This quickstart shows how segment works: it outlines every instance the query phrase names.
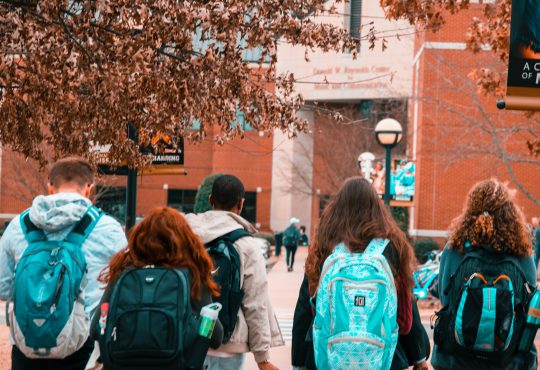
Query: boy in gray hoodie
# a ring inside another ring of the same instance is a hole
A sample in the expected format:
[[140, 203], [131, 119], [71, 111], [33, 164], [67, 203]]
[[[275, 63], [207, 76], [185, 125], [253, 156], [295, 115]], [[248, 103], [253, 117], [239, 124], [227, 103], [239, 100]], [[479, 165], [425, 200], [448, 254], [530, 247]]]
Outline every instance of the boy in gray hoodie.
[[[50, 168], [48, 189], [49, 195], [36, 197], [33, 202], [29, 214], [30, 221], [39, 229], [43, 231], [48, 240], [63, 240], [78, 223], [92, 204], [89, 197], [94, 184], [94, 172], [91, 166], [86, 160], [76, 157], [68, 157], [57, 162]], [[84, 299], [84, 309], [88, 320], [93, 315], [104, 291], [97, 280], [99, 273], [108, 265], [110, 258], [127, 244], [124, 232], [120, 224], [111, 217], [103, 215], [81, 246], [87, 263], [86, 284]], [[19, 214], [10, 222], [0, 242], [0, 300], [10, 300], [16, 266], [28, 244], [23, 231]], [[12, 346], [12, 370], [29, 370], [36, 369], [43, 370], [84, 369], [93, 350], [94, 344], [89, 338], [78, 351], [63, 359], [28, 359], [16, 346]], [[14, 344], [13, 337], [10, 342]]]
[[[265, 263], [258, 243], [250, 235], [237, 240], [234, 245], [240, 257], [241, 288], [244, 292], [244, 297], [238, 315], [238, 319], [230, 340], [215, 351], [209, 351], [205, 365], [207, 370], [240, 370], [244, 368], [245, 353], [252, 352], [260, 370], [273, 370], [278, 369], [269, 362], [269, 347], [285, 345], [269, 299]], [[252, 235], [256, 230], [252, 225], [240, 216], [244, 201], [244, 186], [239, 179], [231, 175], [223, 175], [215, 180], [210, 197], [210, 202], [214, 210], [197, 215], [191, 214], [185, 216], [195, 232], [205, 244], [217, 239], [235, 230], [243, 229]]]

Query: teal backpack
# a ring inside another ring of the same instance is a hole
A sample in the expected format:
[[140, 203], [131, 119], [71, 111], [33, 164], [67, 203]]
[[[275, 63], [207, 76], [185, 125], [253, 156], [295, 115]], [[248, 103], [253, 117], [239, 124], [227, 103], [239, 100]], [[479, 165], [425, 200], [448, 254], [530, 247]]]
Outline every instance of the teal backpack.
[[316, 313], [313, 329], [313, 339], [316, 365], [318, 370], [349, 369], [390, 369], [398, 338], [397, 311], [397, 296], [392, 273], [383, 253], [389, 240], [373, 239], [363, 253], [351, 253], [344, 244], [340, 243], [324, 263], [316, 298]]
[[35, 226], [30, 219], [28, 210], [19, 215], [22, 229], [28, 244], [16, 268], [11, 301], [7, 308], [11, 334], [18, 349], [28, 358], [37, 358], [60, 359], [72, 354], [82, 347], [89, 335], [89, 320], [86, 316], [84, 308], [84, 288], [86, 284], [85, 274], [87, 269], [85, 257], [81, 247], [103, 214], [96, 207], [90, 206], [85, 214], [64, 240], [48, 240], [44, 232]]

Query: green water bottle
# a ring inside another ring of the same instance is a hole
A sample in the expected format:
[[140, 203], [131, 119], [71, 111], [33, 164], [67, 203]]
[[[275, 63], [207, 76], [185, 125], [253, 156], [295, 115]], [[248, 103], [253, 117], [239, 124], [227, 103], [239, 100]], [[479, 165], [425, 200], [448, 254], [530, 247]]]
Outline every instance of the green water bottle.
[[200, 322], [198, 331], [198, 335], [207, 338], [211, 338], [213, 331], [219, 315], [219, 313], [222, 307], [221, 303], [214, 303], [207, 305], [202, 308], [200, 314]]
[[210, 345], [210, 339], [212, 336], [215, 325], [218, 319], [219, 313], [222, 307], [221, 303], [213, 303], [202, 307], [200, 314], [198, 333], [192, 346], [188, 351], [189, 355], [184, 368], [188, 370], [198, 370], [202, 368]]

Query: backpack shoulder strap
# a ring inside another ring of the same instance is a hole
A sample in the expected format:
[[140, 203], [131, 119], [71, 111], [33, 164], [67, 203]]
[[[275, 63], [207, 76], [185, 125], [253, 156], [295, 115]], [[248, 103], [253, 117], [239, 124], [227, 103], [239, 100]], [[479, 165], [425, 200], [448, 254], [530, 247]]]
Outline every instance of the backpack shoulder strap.
[[371, 240], [363, 254], [378, 255], [383, 255], [383, 253], [389, 243], [389, 239], [384, 239], [376, 238]]
[[250, 235], [245, 229], [241, 228], [242, 229], [238, 229], [231, 232], [220, 237], [226, 239], [232, 243], [234, 243], [241, 238], [248, 236], [250, 236]]
[[25, 238], [29, 244], [47, 240], [45, 233], [40, 229], [31, 221], [30, 216], [30, 209], [26, 209], [23, 213], [20, 214], [20, 222], [23, 234], [24, 234]]
[[65, 241], [74, 244], [78, 245], [82, 245], [87, 238], [93, 230], [102, 216], [104, 214], [98, 208], [92, 205], [88, 208], [86, 212], [78, 223], [68, 235], [66, 236]]

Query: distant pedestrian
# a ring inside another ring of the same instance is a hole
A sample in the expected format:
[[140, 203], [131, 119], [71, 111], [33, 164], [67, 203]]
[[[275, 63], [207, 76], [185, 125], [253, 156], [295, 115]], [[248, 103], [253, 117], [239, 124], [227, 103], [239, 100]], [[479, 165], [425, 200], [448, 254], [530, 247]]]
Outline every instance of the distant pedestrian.
[[300, 221], [298, 218], [294, 217], [290, 219], [290, 223], [289, 227], [284, 230], [283, 235], [283, 244], [286, 249], [286, 262], [289, 273], [293, 271], [295, 256], [298, 246], [301, 240], [301, 236], [300, 231], [297, 226]]
[[[374, 187], [364, 178], [351, 178], [346, 181], [322, 214], [314, 242], [310, 248], [306, 264], [309, 295], [315, 300], [315, 316], [313, 326], [314, 355], [317, 368], [321, 370], [357, 368], [362, 369], [391, 369], [399, 334], [404, 336], [410, 333], [413, 320], [411, 298], [414, 255], [405, 235], [400, 229], [380, 199]], [[417, 358], [424, 367], [423, 358]]]
[[533, 250], [523, 213], [513, 200], [512, 194], [505, 184], [493, 179], [479, 182], [469, 192], [463, 212], [452, 223], [448, 242], [440, 258], [439, 289], [442, 309], [438, 311], [434, 332], [434, 349], [431, 361], [435, 369], [537, 369], [536, 347], [517, 352], [526, 319], [527, 306], [536, 285], [536, 271], [532, 255]]
[[[119, 223], [93, 206], [89, 199], [94, 183], [94, 171], [86, 160], [76, 157], [70, 157], [55, 162], [49, 172], [48, 196], [41, 195], [35, 198], [30, 209], [15, 217], [6, 230], [0, 242], [0, 300], [11, 300], [7, 305], [9, 310], [8, 319], [11, 328], [12, 358], [12, 370], [48, 370], [84, 370], [94, 348], [94, 342], [89, 337], [90, 318], [94, 313], [103, 292], [97, 279], [100, 271], [105, 268], [114, 254], [127, 244], [125, 235]], [[13, 285], [13, 294], [9, 293]]]
[[[161, 207], [154, 209], [130, 231], [128, 246], [113, 258], [107, 270], [103, 271], [100, 279], [108, 284], [100, 304], [102, 315], [95, 315], [92, 324], [92, 336], [100, 342], [101, 357], [105, 364], [105, 369], [169, 369], [174, 368], [201, 369], [208, 347], [217, 348], [221, 345], [223, 330], [218, 319], [207, 346], [199, 341], [194, 343], [199, 325], [197, 321], [202, 308], [212, 302], [212, 296], [219, 296], [219, 287], [212, 279], [213, 262], [181, 213], [171, 208]], [[189, 313], [183, 316], [176, 315], [178, 310]], [[183, 328], [180, 333], [174, 328]], [[183, 345], [179, 348], [177, 342]]]
[[306, 226], [302, 225], [301, 227], [300, 225], [300, 245], [304, 246], [308, 246], [309, 244], [309, 239], [306, 233]]
[[275, 233], [275, 254], [276, 256], [280, 256], [281, 255], [281, 251], [283, 244], [283, 232], [277, 232], [279, 233]]
[[[270, 347], [285, 345], [269, 299], [265, 260], [261, 252], [259, 243], [251, 235], [257, 231], [251, 224], [240, 216], [244, 203], [245, 190], [243, 184], [237, 177], [230, 175], [222, 175], [216, 179], [213, 185], [210, 200], [213, 210], [196, 215], [190, 214], [185, 217], [202, 241], [219, 258], [218, 249], [227, 249], [231, 257], [239, 255], [240, 291], [236, 293], [236, 287], [228, 283], [227, 287], [234, 288], [232, 293], [240, 298], [230, 300], [228, 304], [224, 302], [223, 306], [234, 308], [237, 312], [232, 310], [220, 312], [220, 319], [224, 326], [224, 344], [215, 351], [209, 351], [205, 365], [207, 370], [243, 370], [246, 352], [252, 352], [260, 370], [273, 370], [277, 369], [270, 361]], [[229, 263], [234, 278], [237, 270], [234, 264]], [[225, 273], [218, 268], [217, 275]], [[224, 262], [221, 257], [218, 265]], [[232, 241], [233, 250], [229, 248]], [[231, 297], [228, 289], [227, 296]]]

